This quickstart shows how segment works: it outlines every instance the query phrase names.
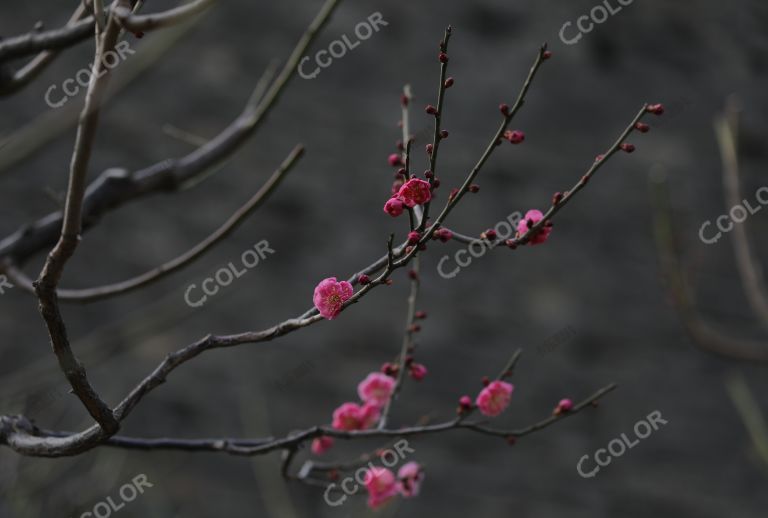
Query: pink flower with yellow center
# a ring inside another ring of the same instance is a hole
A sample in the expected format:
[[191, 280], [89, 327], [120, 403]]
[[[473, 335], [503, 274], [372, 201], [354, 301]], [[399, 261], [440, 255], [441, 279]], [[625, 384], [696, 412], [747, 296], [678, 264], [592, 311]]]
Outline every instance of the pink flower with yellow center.
[[314, 304], [321, 316], [329, 320], [334, 319], [340, 312], [345, 301], [352, 297], [354, 291], [352, 285], [346, 281], [337, 282], [336, 276], [324, 279], [315, 287], [313, 299]]

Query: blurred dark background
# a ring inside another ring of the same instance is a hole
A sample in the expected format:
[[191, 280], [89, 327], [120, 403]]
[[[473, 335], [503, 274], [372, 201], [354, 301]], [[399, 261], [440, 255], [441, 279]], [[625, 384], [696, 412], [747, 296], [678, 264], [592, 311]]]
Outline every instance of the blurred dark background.
[[[389, 231], [404, 235], [403, 222], [381, 213], [393, 176], [385, 160], [399, 137], [399, 93], [406, 82], [414, 88], [413, 133], [417, 134], [416, 172], [426, 168], [422, 150], [432, 123], [421, 107], [435, 101], [438, 80], [437, 45], [446, 24], [454, 24], [450, 69], [457, 82], [448, 94], [443, 125], [452, 133], [441, 149], [439, 203], [466, 176], [498, 124], [498, 103], [512, 103], [541, 42], [548, 41], [555, 56], [541, 71], [513, 127], [526, 131], [526, 144], [499, 148], [480, 176], [481, 193], [466, 199], [452, 217], [450, 227], [475, 235], [516, 211], [547, 207], [553, 192], [568, 189], [622, 130], [644, 101], [666, 103], [667, 112], [647, 134], [630, 137], [638, 151], [616, 156], [560, 215], [547, 245], [488, 254], [449, 280], [437, 275], [436, 261], [461, 245], [435, 243], [423, 257], [420, 309], [427, 311], [417, 357], [431, 372], [421, 384], [407, 383], [393, 414], [393, 425], [450, 418], [459, 395], [477, 393], [481, 376], [495, 374], [517, 346], [526, 350], [514, 378], [513, 404], [496, 424], [517, 428], [539, 420], [565, 395], [578, 399], [613, 381], [620, 387], [594, 409], [507, 446], [502, 440], [461, 432], [411, 439], [415, 459], [428, 467], [421, 497], [394, 502], [380, 516], [659, 517], [766, 517], [768, 473], [726, 388], [728, 379], [742, 380], [767, 413], [765, 366], [715, 357], [693, 345], [670, 302], [657, 257], [647, 176], [653, 168], [667, 175], [701, 312], [718, 328], [740, 338], [768, 339], [743, 295], [728, 235], [712, 246], [698, 240], [699, 225], [724, 213], [720, 159], [711, 122], [729, 95], [738, 95], [743, 109], [739, 144], [746, 199], [766, 183], [768, 119], [768, 4], [760, 0], [679, 2], [635, 1], [571, 46], [558, 40], [561, 27], [599, 4], [597, 0], [508, 2], [499, 0], [394, 2], [344, 1], [309, 54], [313, 55], [378, 11], [389, 25], [310, 81], [296, 77], [260, 132], [219, 172], [179, 195], [150, 197], [109, 214], [85, 239], [66, 271], [62, 287], [89, 287], [134, 276], [185, 251], [216, 228], [253, 193], [296, 143], [304, 143], [308, 153], [274, 196], [231, 237], [192, 266], [142, 291], [98, 304], [63, 308], [74, 347], [106, 401], [114, 404], [167, 354], [207, 334], [261, 329], [307, 310], [316, 282], [327, 276], [346, 277], [382, 254]], [[406, 272], [399, 271], [391, 288], [381, 288], [338, 318], [270, 342], [207, 353], [178, 370], [129, 417], [122, 433], [147, 437], [258, 437], [329, 422], [334, 407], [355, 397], [356, 382], [398, 354], [408, 287]], [[237, 115], [270, 61], [285, 58], [322, 3], [318, 0], [260, 2], [223, 0], [187, 29], [154, 32], [128, 42], [137, 52], [117, 69], [112, 85], [117, 94], [104, 111], [90, 177], [109, 167], [139, 168], [192, 150], [194, 145], [169, 133], [167, 125], [209, 139]], [[335, 509], [324, 503], [321, 490], [281, 480], [278, 455], [250, 459], [209, 453], [133, 452], [100, 448], [73, 459], [23, 459], [4, 447], [0, 451], [0, 517], [79, 516], [141, 472], [155, 485], [118, 515], [148, 517], [353, 517], [369, 515], [362, 495]], [[27, 89], [0, 102], [0, 155], [0, 236], [57, 208], [56, 193], [64, 192], [81, 95], [56, 111], [45, 105], [44, 92], [90, 63], [93, 50], [91, 41], [68, 50]], [[80, 430], [91, 422], [79, 403], [67, 393], [33, 297], [15, 288], [0, 296], [0, 413], [24, 412], [45, 428]], [[277, 252], [198, 309], [186, 306], [184, 292], [264, 238]], [[575, 464], [657, 409], [669, 423], [590, 479], [579, 477]], [[40, 19], [50, 28], [63, 24], [78, 2], [3, 1], [0, 5], [0, 36], [25, 33]], [[760, 257], [768, 258], [768, 211], [759, 212], [746, 221]], [[387, 441], [339, 445], [327, 455], [343, 460]], [[542, 355], [536, 346], [568, 327], [574, 335]], [[144, 11], [161, 11], [175, 3], [152, 0]], [[24, 268], [36, 277], [43, 254]]]

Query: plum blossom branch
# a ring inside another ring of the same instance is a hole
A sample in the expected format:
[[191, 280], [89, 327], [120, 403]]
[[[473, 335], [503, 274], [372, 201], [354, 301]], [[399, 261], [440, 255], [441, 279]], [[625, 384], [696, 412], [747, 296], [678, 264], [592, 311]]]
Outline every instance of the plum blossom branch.
[[[609, 384], [595, 392], [574, 406], [570, 411], [554, 414], [530, 425], [520, 428], [502, 429], [487, 426], [484, 421], [462, 421], [458, 418], [436, 424], [409, 426], [392, 428], [345, 431], [325, 426], [315, 426], [276, 438], [240, 439], [226, 438], [204, 439], [174, 439], [170, 438], [150, 439], [122, 436], [116, 435], [103, 440], [101, 445], [126, 449], [149, 450], [171, 450], [221, 452], [233, 455], [250, 456], [261, 455], [280, 450], [289, 450], [317, 437], [326, 436], [347, 440], [389, 437], [403, 437], [428, 435], [463, 429], [502, 438], [523, 437], [546, 428], [589, 407], [593, 407], [601, 399], [616, 388], [616, 384]], [[0, 436], [12, 445], [25, 436], [32, 436], [41, 439], [51, 439], [61, 436], [61, 433], [47, 431], [37, 428], [24, 418], [3, 416], [0, 422], [0, 432], [7, 434]]]
[[[494, 151], [512, 119], [524, 103], [525, 97], [535, 76], [541, 65], [549, 56], [544, 44], [540, 49], [524, 83], [518, 95], [516, 102], [511, 110], [507, 105], [502, 104], [500, 108], [502, 112], [503, 121], [478, 161], [466, 177], [464, 182], [459, 189], [452, 193], [441, 212], [435, 220], [423, 234], [418, 244], [425, 245], [432, 237], [436, 230], [440, 227], [452, 210], [459, 202], [466, 192], [470, 190], [472, 183]], [[418, 252], [418, 246], [414, 246], [395, 266], [401, 266], [407, 264], [411, 257]]]
[[552, 205], [539, 221], [529, 227], [528, 231], [512, 240], [508, 240], [508, 246], [513, 248], [530, 242], [541, 230], [580, 190], [584, 188], [595, 173], [616, 153], [621, 150], [631, 153], [635, 150], [634, 146], [625, 142], [631, 132], [638, 130], [638, 125], [643, 116], [649, 113], [656, 113], [659, 109], [663, 112], [661, 105], [652, 105], [644, 104], [613, 145], [603, 154], [598, 156], [587, 171], [574, 186], [571, 190], [563, 194], [558, 193], [554, 196]]
[[[112, 411], [112, 417], [118, 423], [124, 420], [147, 395], [166, 381], [168, 376], [177, 368], [208, 350], [269, 341], [327, 318], [334, 318], [344, 309], [360, 300], [378, 285], [389, 283], [393, 271], [419, 259], [417, 255], [465, 193], [472, 190], [472, 183], [492, 153], [512, 118], [524, 102], [525, 95], [539, 66], [549, 55], [542, 46], [512, 109], [502, 106], [503, 123], [456, 195], [450, 197], [439, 216], [421, 236], [394, 247], [392, 235], [388, 241], [387, 254], [364, 269], [365, 275], [377, 273], [374, 279], [363, 282], [360, 274], [351, 282], [338, 282], [332, 277], [322, 283], [328, 294], [327, 307], [316, 306], [297, 318], [289, 319], [267, 329], [229, 335], [209, 335], [169, 355], [148, 375], [136, 385]], [[287, 451], [289, 455], [283, 469], [287, 474], [294, 450], [306, 441], [324, 437], [346, 439], [373, 437], [394, 437], [431, 434], [457, 429], [462, 429], [509, 438], [526, 434], [550, 425], [566, 415], [562, 413], [520, 430], [498, 430], [486, 427], [485, 421], [466, 420], [461, 416], [443, 423], [395, 428], [341, 429], [337, 426], [316, 426], [280, 437], [239, 442], [231, 439], [200, 440], [144, 439], [116, 436], [114, 431], [98, 424], [78, 433], [46, 435], [21, 416], [0, 416], [0, 441], [17, 451], [28, 455], [51, 456], [73, 455], [101, 445], [141, 449], [176, 448], [189, 450], [222, 451], [237, 455], [258, 455], [280, 450]], [[328, 0], [302, 39], [281, 73], [256, 107], [249, 106], [233, 125], [207, 144], [180, 160], [162, 164], [147, 172], [140, 179], [172, 170], [173, 187], [188, 174], [196, 175], [218, 164], [252, 132], [269, 109], [292, 74], [297, 61], [332, 11], [338, 1]], [[500, 379], [486, 386], [478, 397], [478, 407], [485, 416], [496, 415], [508, 405], [513, 387]], [[422, 205], [431, 198], [428, 182], [426, 193], [420, 187], [412, 194], [416, 197], [425, 196], [421, 201], [413, 200], [413, 205]], [[611, 385], [594, 394], [588, 401], [594, 402], [613, 389]], [[517, 359], [516, 355], [500, 376], [507, 377]], [[355, 294], [352, 289], [353, 281], [362, 286]], [[577, 412], [585, 406], [576, 406]]]

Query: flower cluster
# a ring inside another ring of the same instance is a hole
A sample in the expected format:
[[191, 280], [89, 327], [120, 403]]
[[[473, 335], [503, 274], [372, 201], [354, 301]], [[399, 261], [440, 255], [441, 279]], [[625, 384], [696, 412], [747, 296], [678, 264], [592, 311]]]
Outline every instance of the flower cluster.
[[422, 205], [428, 202], [432, 199], [431, 187], [429, 182], [416, 178], [411, 178], [401, 186], [397, 192], [384, 204], [384, 211], [391, 216], [396, 217], [403, 213], [404, 207], [412, 208], [418, 205]]
[[[364, 430], [372, 427], [379, 419], [381, 415], [381, 410], [393, 393], [396, 381], [391, 377], [379, 372], [372, 372], [358, 386], [357, 391], [362, 403], [346, 402], [339, 406], [333, 413], [332, 427], [338, 430], [350, 431], [357, 430]], [[321, 437], [314, 440], [312, 447], [312, 451], [317, 454], [325, 453], [334, 443], [330, 437]]]

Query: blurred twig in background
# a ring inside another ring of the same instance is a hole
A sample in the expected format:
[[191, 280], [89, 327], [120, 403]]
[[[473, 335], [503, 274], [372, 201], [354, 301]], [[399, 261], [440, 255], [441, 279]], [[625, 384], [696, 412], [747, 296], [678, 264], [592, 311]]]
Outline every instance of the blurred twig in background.
[[756, 452], [759, 458], [768, 469], [768, 427], [757, 402], [751, 392], [743, 376], [737, 374], [733, 374], [727, 378], [725, 383], [727, 391], [742, 420], [754, 446]]
[[[663, 169], [655, 168], [649, 175], [650, 192], [654, 211], [655, 233], [660, 266], [671, 293], [673, 302], [694, 343], [704, 349], [722, 356], [746, 361], [768, 361], [768, 342], [758, 341], [735, 337], [712, 327], [701, 315], [696, 307], [695, 292], [689, 281], [687, 273], [688, 269], [680, 249], [682, 245], [678, 230], [675, 226], [678, 220], [672, 214], [667, 174]], [[753, 310], [764, 324], [768, 325], [768, 299], [760, 268], [755, 262], [744, 224], [736, 224], [731, 231], [733, 236], [739, 274]], [[731, 100], [727, 105], [725, 115], [716, 118], [715, 126], [723, 160], [723, 175], [726, 188], [726, 203], [735, 206], [741, 203], [740, 196], [737, 151], [737, 131], [738, 113], [735, 101]]]

